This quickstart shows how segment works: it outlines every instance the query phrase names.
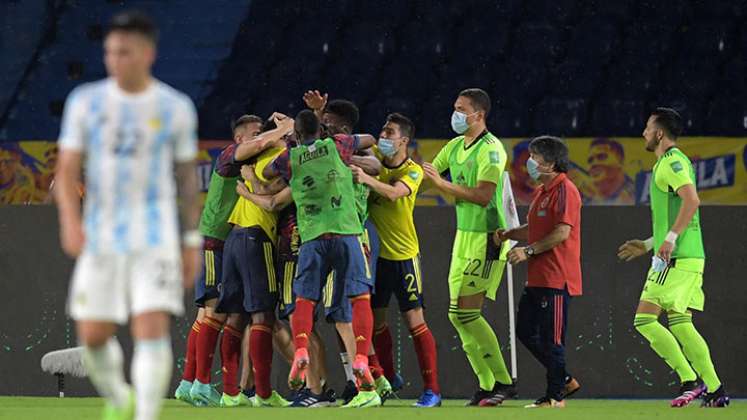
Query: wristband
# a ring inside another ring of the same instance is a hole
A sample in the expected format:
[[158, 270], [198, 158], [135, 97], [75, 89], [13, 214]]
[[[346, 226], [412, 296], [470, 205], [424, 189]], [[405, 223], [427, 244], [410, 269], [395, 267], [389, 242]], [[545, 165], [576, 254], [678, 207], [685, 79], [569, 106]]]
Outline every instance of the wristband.
[[203, 243], [203, 238], [198, 230], [190, 230], [182, 233], [182, 245], [186, 247], [194, 248], [198, 248], [202, 247]]
[[679, 235], [672, 231], [669, 231], [666, 236], [665, 239], [666, 242], [671, 242], [669, 243], [675, 244], [676, 241]]
[[653, 248], [653, 237], [649, 237], [649, 238], [643, 241], [644, 244], [647, 252], [652, 250]]

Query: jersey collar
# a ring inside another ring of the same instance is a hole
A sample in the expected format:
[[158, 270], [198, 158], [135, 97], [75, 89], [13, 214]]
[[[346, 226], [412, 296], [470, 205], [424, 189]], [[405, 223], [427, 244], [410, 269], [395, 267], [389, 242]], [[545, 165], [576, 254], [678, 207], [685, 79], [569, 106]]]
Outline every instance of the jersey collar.
[[567, 175], [564, 173], [559, 173], [547, 187], [543, 184], [540, 185], [540, 189], [541, 187], [543, 192], [549, 191], [555, 188], [567, 178]]
[[468, 146], [467, 147], [464, 143], [464, 135], [463, 138], [463, 147], [465, 151], [471, 149], [474, 145], [478, 144], [485, 135], [489, 134], [489, 131], [486, 129], [476, 137], [475, 141], [474, 141]]

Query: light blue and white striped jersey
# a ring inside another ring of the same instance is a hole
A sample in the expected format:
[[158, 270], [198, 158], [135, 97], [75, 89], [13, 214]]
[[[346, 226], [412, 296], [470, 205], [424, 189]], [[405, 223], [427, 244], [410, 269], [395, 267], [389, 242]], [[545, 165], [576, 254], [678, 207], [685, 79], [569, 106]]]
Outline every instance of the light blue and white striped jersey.
[[158, 248], [177, 250], [179, 245], [179, 233], [174, 170], [174, 163], [193, 160], [197, 155], [196, 113], [193, 103], [186, 95], [155, 79], [145, 91], [137, 94], [130, 94], [120, 89], [112, 78], [78, 86], [68, 97], [64, 110], [59, 144], [60, 150], [74, 150], [84, 154], [86, 192], [84, 210], [84, 229], [86, 237], [86, 252], [98, 254], [119, 254]]

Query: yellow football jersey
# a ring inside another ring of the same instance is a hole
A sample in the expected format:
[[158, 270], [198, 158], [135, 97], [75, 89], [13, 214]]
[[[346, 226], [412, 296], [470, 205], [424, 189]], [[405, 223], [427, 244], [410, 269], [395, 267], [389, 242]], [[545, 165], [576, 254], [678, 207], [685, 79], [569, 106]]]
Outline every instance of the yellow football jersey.
[[369, 208], [370, 216], [377, 229], [380, 240], [380, 257], [390, 260], [400, 261], [410, 259], [419, 254], [419, 245], [416, 230], [414, 224], [413, 212], [419, 187], [423, 178], [423, 168], [409, 158], [397, 167], [391, 168], [383, 164], [381, 172], [378, 178], [381, 182], [393, 185], [397, 182], [403, 182], [410, 190], [410, 194], [394, 201], [378, 195], [373, 190], [369, 199]]

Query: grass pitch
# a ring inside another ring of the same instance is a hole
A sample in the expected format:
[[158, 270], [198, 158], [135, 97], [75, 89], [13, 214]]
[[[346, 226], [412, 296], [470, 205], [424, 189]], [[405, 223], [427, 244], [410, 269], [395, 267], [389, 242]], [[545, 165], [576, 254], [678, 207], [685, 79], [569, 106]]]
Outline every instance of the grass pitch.
[[[343, 409], [337, 408], [303, 409], [236, 408], [230, 409], [208, 408], [195, 408], [174, 400], [167, 400], [161, 416], [161, 420], [215, 420], [246, 419], [250, 418], [280, 420], [288, 419], [317, 420], [357, 419], [374, 420], [446, 420], [507, 418], [516, 419], [537, 419], [604, 420], [621, 419], [625, 420], [644, 419], [664, 420], [669, 419], [747, 419], [747, 404], [738, 400], [732, 401], [731, 406], [725, 409], [699, 409], [699, 402], [683, 409], [670, 409], [666, 400], [568, 400], [566, 409], [524, 409], [523, 405], [530, 402], [522, 400], [511, 400], [496, 408], [463, 408], [464, 400], [446, 400], [443, 407], [435, 409], [416, 409], [409, 407], [413, 400], [389, 400], [384, 407], [368, 409]], [[102, 402], [99, 398], [68, 398], [0, 397], [0, 419], [27, 420], [83, 420], [100, 418]]]

